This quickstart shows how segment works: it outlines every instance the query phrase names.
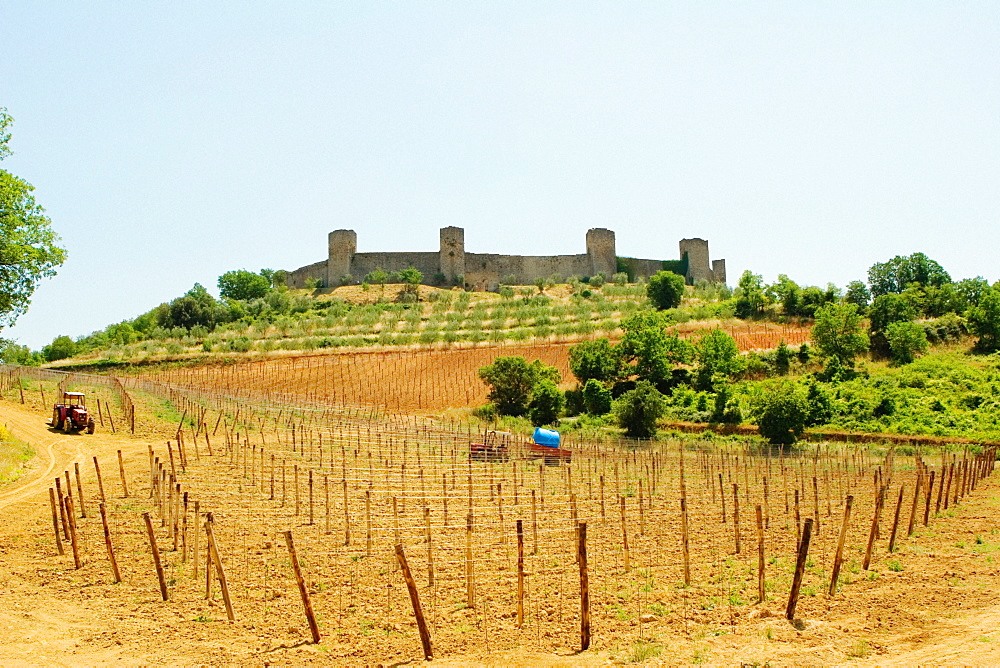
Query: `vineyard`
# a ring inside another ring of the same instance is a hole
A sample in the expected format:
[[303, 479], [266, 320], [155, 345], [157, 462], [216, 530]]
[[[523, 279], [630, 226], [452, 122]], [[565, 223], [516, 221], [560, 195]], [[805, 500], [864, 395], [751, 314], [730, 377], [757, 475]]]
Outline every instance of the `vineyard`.
[[[935, 556], [905, 549], [927, 533], [945, 532], [993, 469], [993, 450], [910, 452], [824, 443], [791, 450], [712, 440], [641, 443], [615, 439], [569, 440], [572, 463], [548, 466], [514, 436], [505, 461], [470, 461], [469, 444], [486, 437], [466, 424], [355, 405], [366, 387], [347, 395], [346, 382], [300, 360], [285, 360], [284, 373], [248, 364], [225, 379], [188, 370], [152, 377], [106, 378], [6, 366], [0, 376], [3, 401], [41, 406], [60, 389], [80, 389], [101, 400], [103, 429], [155, 434], [168, 406], [173, 427], [142, 449], [81, 458], [54, 476], [29, 548], [47, 568], [73, 568], [82, 595], [141, 601], [144, 607], [168, 606], [184, 619], [202, 623], [235, 647], [290, 649], [318, 639], [324, 658], [348, 663], [408, 661], [422, 657], [501, 656], [516, 649], [557, 655], [591, 645], [627, 662], [652, 658], [668, 638], [703, 639], [737, 631], [753, 621], [786, 636], [839, 601], [856, 611], [877, 604], [901, 615], [900, 603], [880, 598], [885, 581], [923, 583], [919, 569]], [[449, 381], [443, 359], [427, 358], [427, 389]], [[851, 645], [832, 650], [828, 643], [817, 656], [823, 662], [843, 661]], [[398, 367], [368, 381], [388, 393], [398, 391], [384, 379], [405, 373]], [[989, 591], [969, 590], [968, 601], [989, 598]], [[199, 638], [189, 625], [177, 628], [181, 638]], [[707, 656], [694, 654], [676, 660], [698, 663]], [[786, 615], [797, 627], [776, 625]]]
[[[347, 406], [380, 406], [397, 411], [438, 411], [443, 409], [479, 405], [486, 402], [487, 388], [478, 378], [478, 369], [503, 355], [519, 355], [557, 368], [567, 387], [573, 379], [569, 366], [569, 343], [557, 343], [414, 350], [384, 350], [280, 357], [227, 365], [207, 365], [169, 370], [158, 375], [160, 382], [187, 386], [218, 388], [227, 392], [301, 399]], [[781, 340], [793, 346], [808, 341], [808, 329], [777, 325], [744, 327], [727, 329], [743, 350], [775, 348]], [[697, 338], [709, 330], [691, 327], [678, 328], [678, 334], [685, 338]]]

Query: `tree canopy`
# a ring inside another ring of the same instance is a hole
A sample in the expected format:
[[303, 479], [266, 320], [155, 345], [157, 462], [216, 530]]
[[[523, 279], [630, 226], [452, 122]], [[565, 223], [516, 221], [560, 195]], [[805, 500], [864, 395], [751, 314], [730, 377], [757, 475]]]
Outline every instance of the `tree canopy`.
[[951, 282], [951, 277], [940, 264], [928, 257], [923, 253], [918, 252], [907, 256], [898, 255], [884, 263], [877, 263], [868, 269], [869, 283], [872, 297], [890, 293], [901, 293], [910, 285], [914, 283], [924, 286], [940, 287]]
[[[56, 268], [64, 262], [67, 251], [58, 245], [60, 239], [51, 226], [51, 222], [33, 196], [34, 186], [4, 170], [0, 170], [0, 329], [11, 325], [27, 310], [31, 296], [41, 280], [54, 275]], [[0, 108], [0, 160], [9, 155], [10, 126], [13, 120], [4, 108]]]
[[863, 317], [859, 314], [857, 305], [846, 303], [842, 304], [830, 303], [817, 310], [814, 325], [811, 332], [811, 338], [822, 356], [836, 359], [846, 366], [852, 366], [854, 358], [869, 347], [869, 336], [863, 331], [861, 325]]
[[241, 269], [229, 271], [218, 278], [218, 286], [222, 297], [230, 299], [243, 300], [249, 300], [264, 297], [271, 289], [271, 281], [269, 276]]
[[650, 299], [657, 309], [667, 309], [679, 306], [685, 290], [685, 282], [683, 277], [675, 273], [667, 271], [660, 271], [650, 277], [647, 287], [647, 294]]
[[497, 357], [492, 364], [480, 368], [478, 373], [480, 378], [490, 386], [489, 399], [495, 406], [499, 415], [508, 415], [519, 416], [527, 413], [536, 385], [545, 379], [555, 384], [561, 380], [557, 369], [543, 364], [539, 359], [530, 363], [520, 356], [508, 356], [506, 357]]

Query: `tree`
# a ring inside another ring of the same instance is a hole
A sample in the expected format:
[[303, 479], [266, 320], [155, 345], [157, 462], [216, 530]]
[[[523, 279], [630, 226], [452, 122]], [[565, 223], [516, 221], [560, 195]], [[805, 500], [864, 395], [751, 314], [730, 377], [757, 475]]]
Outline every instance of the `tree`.
[[246, 301], [263, 297], [272, 289], [271, 282], [267, 276], [241, 269], [225, 272], [218, 280], [218, 287], [223, 298]]
[[39, 353], [31, 351], [27, 346], [19, 345], [13, 341], [5, 339], [0, 339], [0, 362], [10, 364], [29, 366], [39, 366], [45, 358]]
[[768, 291], [773, 294], [775, 301], [781, 303], [783, 312], [787, 315], [793, 316], [799, 314], [800, 300], [800, 287], [785, 274], [779, 274], [776, 282], [768, 287]]
[[490, 386], [489, 399], [495, 406], [500, 415], [522, 416], [527, 413], [535, 385], [542, 380], [549, 380], [557, 384], [560, 379], [557, 369], [544, 365], [539, 359], [529, 363], [521, 356], [497, 357], [492, 364], [479, 368], [479, 377]]
[[773, 385], [760, 395], [759, 403], [756, 408], [757, 422], [761, 435], [774, 444], [792, 444], [802, 435], [809, 414], [807, 402], [798, 386], [790, 381], [783, 381]]
[[624, 428], [626, 436], [636, 438], [647, 438], [655, 435], [657, 422], [664, 413], [666, 404], [664, 396], [650, 383], [645, 381], [639, 381], [634, 389], [623, 394], [614, 404], [614, 410], [617, 423], [620, 427]]
[[647, 295], [657, 309], [662, 310], [674, 308], [680, 305], [685, 289], [685, 282], [683, 277], [675, 273], [667, 271], [660, 271], [649, 278], [649, 282], [647, 286]]
[[872, 297], [892, 293], [901, 293], [912, 283], [916, 283], [922, 286], [931, 286], [940, 287], [951, 282], [950, 276], [937, 262], [918, 252], [907, 256], [896, 256], [887, 262], [874, 264], [868, 271], [869, 282]]
[[569, 348], [569, 365], [572, 372], [581, 384], [591, 379], [610, 384], [620, 380], [624, 372], [624, 364], [620, 348], [611, 344], [607, 338], [599, 338], [594, 340], [584, 341]]
[[872, 331], [884, 331], [888, 325], [894, 322], [912, 321], [918, 313], [912, 303], [899, 294], [890, 293], [876, 297], [873, 301], [869, 313], [869, 318]]
[[398, 278], [404, 285], [403, 294], [417, 296], [418, 294], [418, 287], [423, 277], [422, 272], [411, 266], [398, 273]]
[[603, 415], [610, 412], [612, 405], [612, 395], [610, 390], [603, 384], [594, 378], [587, 380], [582, 389], [583, 403], [586, 412], [593, 415]]
[[717, 380], [727, 380], [742, 370], [744, 365], [739, 350], [738, 346], [732, 337], [721, 329], [713, 329], [696, 344], [696, 354], [699, 364], [696, 375], [696, 387], [700, 390], [713, 390]]
[[910, 321], [902, 321], [890, 323], [886, 329], [885, 334], [891, 353], [893, 361], [897, 364], [907, 364], [913, 361], [917, 354], [926, 353], [929, 345], [924, 327], [917, 323]]
[[200, 283], [196, 283], [185, 295], [172, 301], [161, 308], [158, 313], [160, 325], [167, 328], [180, 327], [187, 329], [200, 324], [211, 330], [219, 322], [223, 319], [221, 314], [225, 311]]
[[640, 312], [628, 318], [620, 324], [625, 333], [619, 345], [623, 360], [626, 364], [624, 373], [630, 376], [634, 375], [640, 380], [646, 380], [659, 387], [665, 387], [675, 365], [689, 363], [693, 358], [693, 349], [690, 343], [681, 339], [675, 334], [668, 334], [665, 329], [667, 322], [659, 312]]
[[976, 346], [980, 350], [986, 352], [1000, 350], [1000, 288], [995, 286], [988, 290], [980, 297], [979, 305], [968, 309], [966, 316], [972, 333], [979, 337]]
[[555, 423], [562, 414], [565, 408], [565, 397], [552, 380], [547, 378], [541, 380], [534, 385], [532, 392], [532, 397], [528, 407], [529, 417], [533, 425], [537, 427]]
[[844, 366], [852, 366], [855, 356], [869, 348], [869, 337], [861, 328], [862, 317], [858, 312], [858, 307], [853, 304], [828, 303], [816, 311], [815, 323], [811, 331], [811, 339], [822, 357], [836, 357]]
[[871, 297], [871, 294], [864, 282], [855, 279], [848, 284], [845, 296], [845, 302], [857, 305], [862, 312], [867, 307]]
[[764, 287], [762, 275], [754, 274], [749, 270], [745, 270], [742, 275], [738, 284], [735, 311], [737, 317], [744, 319], [762, 314], [767, 302], [767, 298]]
[[[54, 275], [56, 268], [64, 262], [67, 251], [58, 245], [60, 238], [51, 227], [51, 222], [33, 196], [34, 186], [4, 170], [0, 170], [0, 329], [11, 325], [27, 310], [31, 296], [41, 280]], [[13, 121], [5, 108], [0, 107], [0, 160], [10, 155], [9, 142], [11, 136], [9, 128]]]
[[790, 370], [793, 354], [783, 339], [781, 340], [775, 352], [775, 370], [778, 375], [787, 375]]
[[42, 354], [46, 361], [50, 362], [71, 357], [76, 354], [77, 348], [76, 343], [69, 337], [64, 335], [56, 337], [49, 345], [43, 347]]

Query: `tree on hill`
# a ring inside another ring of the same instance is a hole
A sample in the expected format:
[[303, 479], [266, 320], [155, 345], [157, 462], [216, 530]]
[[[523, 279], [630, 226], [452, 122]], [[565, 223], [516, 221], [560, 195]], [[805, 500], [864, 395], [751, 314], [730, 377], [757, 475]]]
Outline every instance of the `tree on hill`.
[[676, 365], [690, 363], [693, 359], [693, 346], [673, 333], [667, 333], [666, 328], [667, 320], [658, 312], [636, 313], [621, 323], [621, 327], [625, 333], [619, 345], [625, 366], [625, 376], [635, 376], [637, 380], [645, 380], [660, 388], [665, 388]]
[[664, 396], [650, 383], [646, 381], [639, 381], [634, 389], [623, 394], [614, 404], [614, 412], [618, 426], [624, 428], [626, 436], [634, 438], [648, 438], [656, 434], [657, 423], [664, 413], [666, 408], [666, 402]]
[[478, 374], [483, 381], [490, 386], [489, 398], [500, 415], [522, 416], [527, 413], [535, 387], [540, 381], [547, 380], [557, 384], [561, 380], [557, 368], [544, 365], [539, 359], [529, 363], [521, 356], [497, 357], [492, 364], [480, 368]]
[[683, 277], [675, 273], [667, 271], [660, 271], [649, 278], [647, 286], [647, 295], [657, 309], [662, 310], [674, 308], [680, 305], [685, 289], [685, 282]]
[[[56, 268], [64, 262], [67, 251], [58, 245], [60, 238], [51, 227], [51, 222], [33, 196], [34, 186], [4, 170], [0, 170], [0, 329], [11, 325], [27, 310], [31, 296], [41, 280], [54, 275]], [[13, 121], [6, 108], [0, 107], [0, 160], [10, 155], [9, 142], [11, 136], [9, 129]]]
[[697, 390], [712, 390], [715, 386], [717, 381], [727, 381], [734, 375], [743, 369], [744, 364], [739, 352], [738, 346], [733, 338], [721, 329], [713, 329], [696, 344], [696, 354], [698, 361], [698, 367], [695, 378]]
[[940, 264], [928, 257], [923, 253], [918, 252], [907, 256], [896, 256], [884, 263], [877, 263], [868, 269], [869, 283], [872, 297], [892, 293], [902, 293], [910, 285], [915, 283], [921, 286], [929, 286], [940, 287], [951, 282], [951, 277]]
[[772, 385], [762, 392], [755, 407], [757, 424], [761, 435], [774, 444], [792, 444], [802, 435], [809, 416], [808, 403], [798, 385], [789, 381], [783, 381]]
[[594, 340], [584, 341], [569, 348], [569, 365], [572, 372], [582, 385], [592, 379], [607, 384], [613, 384], [622, 378], [624, 365], [619, 347], [615, 346], [606, 338], [599, 338]]
[[971, 308], [966, 312], [970, 328], [978, 338], [976, 346], [980, 351], [989, 352], [1000, 350], [1000, 287], [994, 286], [983, 294], [980, 298], [979, 305]]
[[270, 277], [242, 269], [225, 272], [218, 280], [218, 285], [222, 298], [246, 301], [263, 297], [272, 289]]
[[764, 287], [762, 275], [754, 274], [749, 270], [745, 270], [740, 278], [736, 292], [737, 297], [735, 308], [736, 316], [744, 319], [761, 315], [767, 303], [767, 297]]
[[828, 358], [836, 358], [843, 366], [851, 367], [855, 357], [869, 347], [869, 336], [862, 330], [861, 325], [863, 318], [858, 312], [858, 307], [854, 304], [842, 303], [844, 304], [830, 303], [817, 310], [814, 325], [811, 331], [811, 338], [821, 355]]

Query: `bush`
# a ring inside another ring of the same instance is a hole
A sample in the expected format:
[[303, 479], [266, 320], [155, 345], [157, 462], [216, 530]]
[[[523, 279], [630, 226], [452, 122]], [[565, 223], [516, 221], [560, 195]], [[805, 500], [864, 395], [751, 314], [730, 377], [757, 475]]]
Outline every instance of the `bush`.
[[907, 321], [905, 322], [894, 322], [888, 325], [885, 332], [893, 362], [900, 365], [912, 362], [918, 354], [926, 353], [929, 347], [926, 332], [923, 326], [914, 322]]
[[664, 413], [666, 407], [663, 395], [648, 381], [641, 381], [636, 384], [635, 389], [625, 392], [614, 405], [614, 410], [617, 424], [626, 430], [624, 435], [635, 438], [647, 438], [655, 435], [657, 422]]
[[565, 397], [552, 380], [545, 379], [538, 382], [534, 387], [528, 409], [529, 417], [533, 425], [538, 427], [555, 423], [564, 411], [565, 405]]
[[757, 411], [757, 422], [761, 435], [774, 444], [792, 444], [800, 437], [804, 430], [808, 414], [808, 405], [798, 386], [791, 382], [786, 381], [773, 385], [760, 395]]
[[584, 408], [587, 413], [595, 415], [602, 415], [610, 413], [612, 405], [612, 395], [610, 390], [599, 381], [594, 379], [588, 379], [585, 384], [582, 391]]
[[674, 308], [680, 305], [685, 287], [685, 282], [683, 277], [672, 272], [661, 271], [650, 277], [647, 289], [647, 295], [657, 309], [662, 310]]
[[493, 363], [479, 369], [479, 377], [490, 386], [489, 400], [495, 404], [497, 412], [501, 415], [522, 416], [528, 411], [534, 387], [542, 380], [549, 380], [554, 383], [559, 381], [559, 372], [553, 367], [546, 366], [538, 360], [529, 363], [521, 356], [497, 357]]

